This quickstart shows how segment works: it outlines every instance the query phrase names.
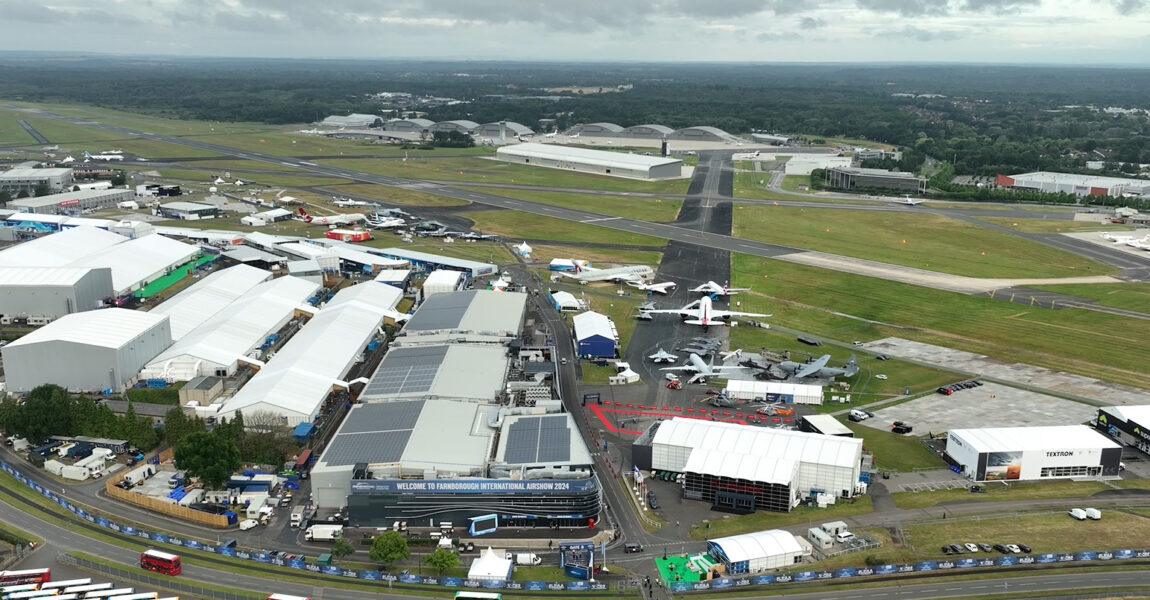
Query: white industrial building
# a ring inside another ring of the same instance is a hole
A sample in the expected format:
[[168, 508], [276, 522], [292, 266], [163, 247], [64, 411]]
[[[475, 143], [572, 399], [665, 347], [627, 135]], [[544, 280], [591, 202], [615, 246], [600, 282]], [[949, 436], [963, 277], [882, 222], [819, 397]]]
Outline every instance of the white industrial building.
[[848, 168], [852, 166], [853, 157], [824, 154], [809, 154], [804, 153], [792, 155], [784, 165], [784, 175], [798, 175], [802, 176], [809, 175], [816, 169], [843, 168]]
[[498, 148], [495, 159], [513, 163], [613, 176], [643, 179], [659, 179], [678, 178], [682, 176], [682, 163], [681, 159], [597, 150], [552, 144], [525, 143]]
[[96, 309], [113, 294], [111, 269], [105, 268], [53, 267], [0, 267], [0, 323], [15, 318], [40, 317], [47, 319], [54, 319], [64, 315]]
[[495, 140], [502, 140], [513, 139], [523, 136], [533, 136], [535, 132], [530, 128], [517, 122], [507, 121], [502, 122], [494, 122], [482, 124], [472, 132], [474, 136], [489, 138]]
[[796, 536], [785, 530], [769, 530], [715, 539], [707, 542], [708, 554], [724, 567], [724, 571], [730, 575], [744, 575], [791, 567], [800, 562], [806, 551], [803, 545]]
[[245, 265], [238, 265], [208, 274], [192, 285], [155, 307], [150, 312], [169, 316], [173, 340], [178, 341], [199, 327], [213, 316], [250, 290], [273, 277], [271, 272]]
[[106, 268], [111, 270], [114, 293], [118, 295], [137, 290], [168, 273], [175, 267], [186, 263], [201, 252], [198, 247], [155, 234], [132, 239], [94, 227], [84, 226], [67, 229], [16, 245], [0, 252], [0, 266], [39, 267], [65, 267]]
[[422, 287], [423, 294], [425, 298], [436, 294], [460, 291], [466, 282], [465, 275], [463, 272], [445, 269], [441, 269], [431, 272], [426, 278]]
[[85, 211], [114, 208], [121, 202], [132, 201], [136, 197], [132, 190], [122, 189], [98, 189], [62, 192], [45, 196], [24, 198], [11, 201], [8, 207], [25, 213], [48, 214], [78, 214]]
[[950, 430], [947, 436], [946, 453], [951, 464], [958, 466], [963, 474], [974, 481], [1017, 481], [1119, 476], [1122, 447], [1093, 428], [1083, 425], [1064, 426], [1010, 427]]
[[[632, 445], [632, 460], [638, 468], [686, 474], [685, 493], [688, 497], [710, 501], [716, 506], [749, 512], [759, 509], [788, 510], [803, 498], [824, 495], [835, 497], [853, 497], [861, 491], [859, 483], [863, 457], [862, 439], [832, 436], [787, 430], [751, 427], [732, 423], [685, 418], [674, 418], [653, 423]], [[715, 479], [741, 479], [745, 494], [726, 494], [715, 491]], [[795, 465], [791, 481], [783, 481], [793, 460]], [[754, 465], [762, 462], [751, 471], [737, 470], [740, 464]], [[729, 463], [736, 466], [725, 468], [731, 472], [719, 470]], [[748, 472], [758, 479], [746, 480]], [[700, 451], [700, 459], [693, 455]]]
[[493, 264], [433, 254], [405, 248], [392, 247], [380, 249], [374, 248], [366, 248], [366, 251], [372, 254], [402, 262], [419, 271], [428, 272], [438, 269], [449, 269], [461, 271], [469, 274], [473, 277], [479, 277], [496, 273], [498, 267]]
[[728, 397], [739, 400], [819, 405], [823, 402], [823, 386], [815, 385], [752, 380], [728, 380], [726, 391]]
[[441, 121], [436, 123], [429, 128], [433, 132], [449, 132], [453, 131], [470, 134], [480, 127], [477, 122], [466, 120], [450, 120], [448, 121]]
[[1098, 429], [1122, 443], [1134, 447], [1145, 453], [1150, 453], [1150, 405], [1123, 405], [1099, 408], [1096, 420]]
[[[123, 242], [94, 252], [74, 262], [75, 266], [106, 267], [112, 270], [113, 286], [119, 295], [135, 291], [169, 273], [176, 267], [187, 263], [200, 254], [199, 248], [158, 234], [154, 234], [130, 240], [120, 236]], [[61, 235], [67, 232], [62, 232], [54, 235]]]
[[1033, 190], [1050, 193], [1064, 193], [1085, 196], [1089, 195], [1098, 196], [1104, 195], [1113, 197], [1128, 196], [1143, 197], [1150, 196], [1150, 180], [1130, 178], [1104, 177], [1076, 174], [1038, 171], [1010, 176], [998, 175], [996, 181], [997, 186]]
[[421, 344], [436, 344], [464, 342], [476, 344], [481, 343], [503, 345], [519, 337], [526, 309], [527, 294], [485, 290], [470, 290], [460, 292], [437, 294], [425, 300], [407, 322], [402, 331], [393, 341], [393, 345], [405, 346]]
[[352, 286], [341, 290], [297, 333], [277, 351], [276, 355], [218, 410], [220, 416], [230, 419], [238, 409], [248, 414], [265, 411], [281, 416], [285, 425], [292, 426], [312, 421], [317, 417], [332, 391], [350, 387], [346, 377], [351, 369], [360, 359], [368, 343], [379, 336], [385, 317], [396, 313], [384, 307], [395, 295], [384, 285], [371, 283]]
[[744, 140], [719, 128], [711, 126], [693, 126], [676, 130], [668, 136], [668, 139], [678, 140], [699, 141], [736, 142], [743, 142]]
[[382, 117], [369, 114], [361, 114], [353, 113], [345, 116], [339, 115], [328, 116], [320, 122], [320, 126], [346, 128], [368, 128], [380, 125], [383, 121]]
[[833, 416], [828, 414], [812, 414], [799, 417], [799, 429], [806, 432], [837, 436], [850, 437], [854, 437], [854, 432]]
[[433, 121], [422, 118], [412, 118], [408, 119], [393, 119], [389, 120], [384, 123], [384, 129], [388, 131], [403, 132], [412, 132], [419, 133], [424, 131], [428, 131], [436, 124]]
[[57, 192], [72, 184], [74, 180], [73, 169], [69, 168], [27, 168], [21, 167], [0, 172], [0, 191], [5, 191], [15, 197], [23, 193], [32, 194], [41, 183], [46, 184], [50, 190]]
[[26, 392], [40, 385], [53, 383], [74, 391], [98, 391], [108, 389], [118, 393], [131, 384], [141, 367], [171, 344], [171, 333], [167, 316], [116, 308], [67, 315], [4, 346], [2, 352], [8, 390], [12, 392]]
[[[142, 379], [161, 378], [170, 382], [187, 381], [199, 376], [229, 377], [235, 375], [240, 362], [263, 366], [263, 360], [250, 356], [266, 342], [269, 336], [281, 331], [291, 320], [313, 314], [316, 310], [305, 302], [318, 291], [319, 284], [288, 276], [260, 283], [202, 320], [198, 327], [185, 332], [176, 342], [149, 362], [140, 375]], [[187, 309], [202, 315], [209, 311], [204, 307], [186, 306]], [[209, 296], [197, 295], [201, 300], [214, 306], [217, 299]]]
[[78, 227], [43, 236], [9, 247], [0, 252], [0, 266], [19, 267], [56, 267], [71, 266], [91, 254], [127, 241], [125, 237], [95, 227]]
[[484, 346], [466, 344], [444, 344], [391, 347], [359, 396], [360, 402], [385, 401], [428, 397], [485, 402], [494, 402], [504, 386], [510, 362], [506, 347], [490, 345]]

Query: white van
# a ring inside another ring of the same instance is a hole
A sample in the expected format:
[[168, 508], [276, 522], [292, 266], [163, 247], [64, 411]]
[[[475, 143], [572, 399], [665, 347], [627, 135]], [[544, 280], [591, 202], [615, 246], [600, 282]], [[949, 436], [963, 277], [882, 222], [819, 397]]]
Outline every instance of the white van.
[[857, 409], [851, 409], [849, 412], [849, 417], [851, 421], [861, 421], [869, 418], [870, 414], [864, 411]]
[[1068, 513], [1071, 517], [1081, 521], [1087, 519], [1087, 513], [1083, 509], [1079, 508], [1073, 508], [1068, 511]]
[[847, 542], [851, 540], [855, 537], [853, 533], [848, 531], [841, 531], [835, 535], [835, 541], [841, 543]]
[[1086, 508], [1084, 510], [1086, 517], [1092, 520], [1101, 520], [1101, 513], [1098, 509], [1094, 508]]

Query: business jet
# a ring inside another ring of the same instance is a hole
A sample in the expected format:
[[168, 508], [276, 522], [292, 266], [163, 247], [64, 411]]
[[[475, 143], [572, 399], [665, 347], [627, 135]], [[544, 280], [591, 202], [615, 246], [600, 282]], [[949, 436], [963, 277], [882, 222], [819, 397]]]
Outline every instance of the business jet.
[[677, 287], [676, 283], [671, 281], [665, 282], [648, 284], [640, 281], [626, 280], [623, 282], [642, 291], [654, 292], [662, 294], [667, 294]]
[[349, 198], [341, 198], [333, 196], [333, 204], [342, 207], [365, 206], [373, 206], [373, 203], [366, 201], [356, 200]]
[[645, 283], [653, 277], [654, 271], [650, 266], [639, 265], [602, 269], [587, 267], [581, 267], [576, 263], [574, 272], [561, 271], [557, 274], [574, 279], [581, 284], [610, 281], [632, 284]]
[[709, 281], [690, 290], [695, 293], [700, 293], [712, 296], [730, 296], [742, 291], [749, 291], [751, 288], [730, 288], [725, 285], [720, 285], [713, 281]]
[[378, 216], [374, 218], [367, 218], [365, 222], [370, 228], [377, 229], [386, 229], [400, 227], [404, 226], [406, 222], [404, 219], [392, 217], [386, 217]]
[[318, 216], [314, 217], [301, 207], [297, 210], [301, 220], [310, 225], [349, 225], [367, 221], [366, 216], [358, 213], [330, 215], [326, 216]]
[[925, 200], [921, 199], [913, 199], [908, 195], [904, 195], [904, 198], [897, 203], [910, 206], [916, 206], [925, 202]]

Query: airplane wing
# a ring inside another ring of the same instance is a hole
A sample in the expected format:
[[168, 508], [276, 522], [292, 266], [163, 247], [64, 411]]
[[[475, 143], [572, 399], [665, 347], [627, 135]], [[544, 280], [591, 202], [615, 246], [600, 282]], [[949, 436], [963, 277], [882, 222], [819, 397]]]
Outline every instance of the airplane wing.
[[795, 377], [797, 378], [801, 378], [809, 376], [817, 372], [827, 365], [831, 355], [823, 355], [814, 362], [805, 364], [796, 372]]
[[667, 294], [678, 285], [674, 282], [666, 282], [655, 284], [647, 284], [631, 280], [627, 280], [626, 283], [641, 290], [657, 292], [663, 294]]
[[700, 372], [697, 366], [690, 364], [685, 365], [677, 366], [661, 368], [660, 370], [665, 371], [683, 371]]
[[674, 314], [684, 316], [694, 316], [695, 311], [688, 309], [654, 309], [652, 310], [647, 310], [641, 311], [647, 314]]
[[745, 317], [759, 317], [763, 318], [772, 317], [772, 314], [748, 313], [744, 312], [732, 311], [714, 310], [711, 314], [712, 318], [717, 319], [740, 316]]

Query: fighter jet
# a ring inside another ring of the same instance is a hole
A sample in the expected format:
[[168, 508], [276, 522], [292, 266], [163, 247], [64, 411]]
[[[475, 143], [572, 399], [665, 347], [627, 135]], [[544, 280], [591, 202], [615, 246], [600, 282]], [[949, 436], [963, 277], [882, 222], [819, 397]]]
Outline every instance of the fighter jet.
[[692, 292], [706, 294], [712, 296], [729, 296], [741, 291], [749, 291], [750, 288], [730, 288], [725, 285], [720, 285], [713, 281], [709, 281], [701, 285], [691, 289]]
[[688, 384], [700, 381], [705, 381], [709, 377], [718, 376], [724, 372], [744, 369], [740, 366], [727, 366], [721, 365], [717, 366], [712, 363], [705, 363], [697, 353], [691, 353], [686, 364], [679, 366], [662, 368], [663, 371], [684, 371], [693, 373], [691, 377], [687, 380]]
[[660, 347], [657, 352], [646, 357], [655, 363], [664, 363], [669, 364], [673, 363], [678, 359], [678, 355], [671, 354], [665, 351]]
[[770, 314], [750, 313], [736, 311], [718, 310], [713, 308], [711, 296], [705, 296], [700, 299], [692, 302], [680, 309], [665, 309], [648, 311], [652, 314], [678, 314], [686, 324], [700, 325], [706, 328], [712, 325], [728, 325], [731, 317], [739, 316], [758, 317], [770, 317]]
[[856, 356], [852, 354], [842, 368], [835, 368], [826, 366], [832, 356], [826, 354], [810, 362], [802, 363], [791, 361], [782, 361], [775, 366], [785, 372], [793, 374], [797, 378], [802, 378], [814, 376], [826, 378], [841, 376], [852, 377], [858, 373], [858, 368]]

